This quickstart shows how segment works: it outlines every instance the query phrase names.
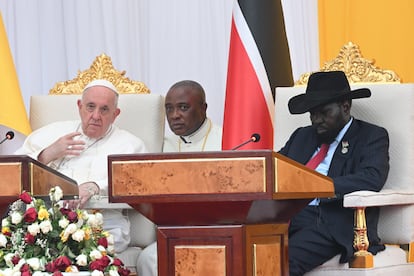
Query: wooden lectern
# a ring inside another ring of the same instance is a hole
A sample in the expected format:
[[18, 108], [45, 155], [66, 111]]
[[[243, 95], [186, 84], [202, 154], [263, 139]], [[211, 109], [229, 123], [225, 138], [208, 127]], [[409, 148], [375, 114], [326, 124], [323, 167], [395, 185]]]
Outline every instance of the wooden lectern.
[[78, 195], [78, 187], [75, 181], [41, 163], [27, 156], [21, 155], [2, 155], [0, 159], [0, 216], [4, 214], [11, 203], [18, 199], [19, 195], [24, 191], [28, 191], [35, 196], [48, 196], [51, 188], [55, 186], [60, 186], [63, 191], [64, 195], [69, 197]]
[[224, 275], [242, 276], [253, 275], [288, 275], [287, 232], [289, 219], [316, 197], [329, 197], [334, 195], [334, 187], [331, 179], [316, 172], [273, 151], [236, 151], [118, 155], [109, 156], [109, 201], [127, 203], [158, 225], [157, 235], [159, 276], [179, 275], [183, 276]]

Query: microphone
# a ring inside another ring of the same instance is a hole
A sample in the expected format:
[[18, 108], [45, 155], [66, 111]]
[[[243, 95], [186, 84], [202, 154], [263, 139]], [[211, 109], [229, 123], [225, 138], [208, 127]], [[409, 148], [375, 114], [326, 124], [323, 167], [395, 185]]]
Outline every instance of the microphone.
[[250, 139], [231, 149], [231, 150], [235, 150], [251, 142], [257, 143], [256, 142], [260, 141], [260, 134], [256, 133], [255, 133], [251, 135]]
[[12, 131], [8, 131], [6, 134], [4, 139], [0, 141], [0, 144], [4, 143], [6, 140], [10, 140], [14, 138], [14, 132]]

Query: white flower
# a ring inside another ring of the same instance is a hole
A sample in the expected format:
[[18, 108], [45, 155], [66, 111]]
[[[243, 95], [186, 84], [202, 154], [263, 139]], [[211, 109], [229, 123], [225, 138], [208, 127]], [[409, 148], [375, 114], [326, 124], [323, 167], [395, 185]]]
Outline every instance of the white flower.
[[53, 228], [53, 227], [50, 221], [51, 220], [44, 220], [46, 221], [42, 221], [39, 226], [42, 232], [42, 233], [46, 234], [54, 229]]
[[62, 189], [58, 186], [55, 187], [50, 190], [49, 197], [50, 195], [50, 200], [54, 202], [58, 202], [59, 200], [63, 198], [63, 193]]
[[76, 264], [80, 266], [86, 266], [88, 264], [87, 257], [85, 254], [81, 254], [77, 256], [76, 259]]
[[79, 269], [75, 266], [73, 265], [72, 264], [68, 270], [72, 273], [78, 273], [79, 271]]
[[108, 244], [107, 251], [112, 254], [116, 253], [115, 252], [115, 249], [114, 238], [112, 234], [108, 233], [107, 240]]
[[95, 249], [93, 250], [89, 253], [90, 258], [93, 260], [100, 259], [102, 256], [101, 252], [98, 250]]
[[36, 222], [32, 224], [27, 227], [28, 232], [33, 236], [35, 236], [40, 233], [40, 228], [38, 223]]
[[98, 250], [101, 252], [106, 252], [106, 250], [104, 246], [100, 245], [97, 247], [97, 251]]
[[31, 275], [34, 276], [49, 276], [50, 274], [40, 271], [36, 271]]
[[78, 229], [76, 224], [72, 223], [70, 223], [66, 228], [63, 233], [62, 237], [60, 238], [63, 240], [67, 240], [70, 235], [74, 233]]
[[0, 275], [8, 276], [19, 275], [20, 275], [20, 271], [15, 271], [15, 269], [9, 268], [5, 268], [4, 270], [0, 270]]
[[38, 258], [34, 257], [35, 258], [30, 258], [26, 260], [26, 262], [32, 269], [36, 271], [37, 270], [41, 270], [41, 266], [40, 261]]
[[10, 226], [9, 220], [5, 218], [3, 219], [2, 220], [1, 224], [3, 227], [7, 227]]
[[108, 232], [107, 241], [109, 245], [113, 245], [115, 244], [114, 237], [111, 233]]
[[115, 253], [115, 249], [113, 245], [108, 245], [107, 250], [108, 253], [113, 254]]
[[112, 276], [120, 276], [117, 270], [112, 269], [110, 270], [109, 271], [109, 275]]
[[0, 247], [6, 247], [7, 243], [7, 239], [6, 236], [0, 233]]
[[65, 232], [69, 237], [69, 235], [74, 233], [78, 228], [76, 224], [72, 223], [71, 223], [66, 227]]
[[96, 213], [94, 214], [89, 214], [87, 222], [88, 226], [89, 225], [93, 228], [99, 227], [102, 226], [103, 222], [103, 217], [101, 213]]
[[62, 217], [59, 221], [59, 226], [63, 229], [65, 229], [69, 224], [69, 220], [64, 217]]
[[103, 272], [98, 270], [94, 270], [93, 272], [92, 270], [91, 276], [102, 276], [105, 274]]
[[5, 255], [4, 258], [4, 259], [6, 263], [6, 265], [10, 267], [13, 266], [12, 259], [14, 257], [14, 253], [9, 253]]
[[13, 212], [11, 215], [11, 220], [12, 224], [16, 224], [15, 225], [20, 223], [22, 221], [23, 217], [20, 212]]
[[75, 231], [72, 235], [72, 239], [78, 242], [80, 242], [84, 240], [85, 235], [85, 231], [81, 229], [79, 229]]
[[81, 218], [86, 221], [87, 220], [88, 220], [90, 214], [89, 214], [87, 210], [83, 210], [81, 213]]
[[20, 271], [21, 268], [26, 262], [27, 261], [23, 258], [21, 258], [18, 262], [16, 266], [14, 268], [18, 271]]

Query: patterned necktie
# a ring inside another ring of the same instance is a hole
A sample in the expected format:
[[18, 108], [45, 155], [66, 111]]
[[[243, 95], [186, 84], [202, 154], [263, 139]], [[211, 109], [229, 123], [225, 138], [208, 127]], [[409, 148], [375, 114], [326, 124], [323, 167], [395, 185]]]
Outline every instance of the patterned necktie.
[[323, 161], [327, 154], [329, 148], [329, 144], [322, 144], [318, 153], [312, 158], [307, 162], [306, 166], [309, 168], [314, 169], [312, 170], [316, 169], [319, 164]]

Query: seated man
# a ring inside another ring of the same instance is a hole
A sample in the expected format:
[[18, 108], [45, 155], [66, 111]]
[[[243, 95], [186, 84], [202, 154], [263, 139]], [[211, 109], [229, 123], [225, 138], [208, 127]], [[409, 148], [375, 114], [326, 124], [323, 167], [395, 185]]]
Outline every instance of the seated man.
[[213, 124], [211, 120], [206, 116], [207, 104], [204, 90], [200, 84], [194, 81], [189, 80], [185, 80], [176, 83], [170, 88], [166, 96], [165, 103], [165, 108], [167, 120], [170, 128], [174, 134], [164, 138], [163, 152], [210, 151], [214, 151], [221, 150], [222, 130], [220, 126]]
[[[77, 181], [79, 188], [79, 199], [66, 202], [70, 208], [81, 207], [94, 195], [108, 195], [107, 156], [111, 154], [134, 153], [147, 152], [143, 141], [127, 131], [119, 129], [113, 123], [120, 113], [118, 106], [118, 92], [112, 83], [106, 80], [94, 80], [84, 88], [81, 99], [77, 103], [81, 120], [56, 122], [38, 129], [29, 135], [22, 146], [15, 154], [26, 154]], [[121, 210], [106, 210], [102, 212], [104, 217], [104, 229], [109, 231], [113, 235], [115, 244], [115, 251], [120, 252], [126, 249], [130, 240], [129, 232], [130, 228], [128, 219], [122, 214]]]
[[[301, 275], [322, 264], [336, 255], [341, 254], [340, 262], [349, 262], [353, 255], [353, 237], [354, 213], [352, 209], [343, 207], [343, 198], [345, 194], [360, 190], [380, 191], [385, 183], [389, 169], [389, 139], [387, 131], [383, 128], [354, 118], [350, 115], [352, 99], [370, 97], [371, 93], [367, 88], [351, 90], [345, 74], [341, 71], [332, 72], [318, 72], [311, 75], [309, 79], [305, 94], [297, 95], [290, 99], [288, 105], [290, 113], [297, 114], [310, 113], [311, 126], [298, 128], [290, 137], [280, 153], [334, 179], [335, 198], [315, 199], [292, 219], [289, 228], [289, 265], [290, 275]], [[369, 208], [366, 213], [368, 236], [370, 243], [369, 251], [375, 254], [384, 249], [377, 234], [377, 227], [379, 212], [379, 208]], [[317, 154], [325, 149], [324, 155]], [[315, 162], [318, 157], [320, 161]]]
[[[165, 107], [167, 120], [170, 128], [175, 134], [165, 137], [163, 149], [164, 152], [180, 152], [203, 151], [217, 151], [221, 150], [222, 134], [222, 128], [214, 123], [206, 116], [207, 104], [204, 90], [200, 84], [194, 81], [186, 80], [175, 83], [169, 90], [165, 99]], [[138, 275], [149, 276], [158, 276], [157, 251], [157, 242], [154, 243], [146, 247], [140, 255], [138, 261], [137, 269]]]

